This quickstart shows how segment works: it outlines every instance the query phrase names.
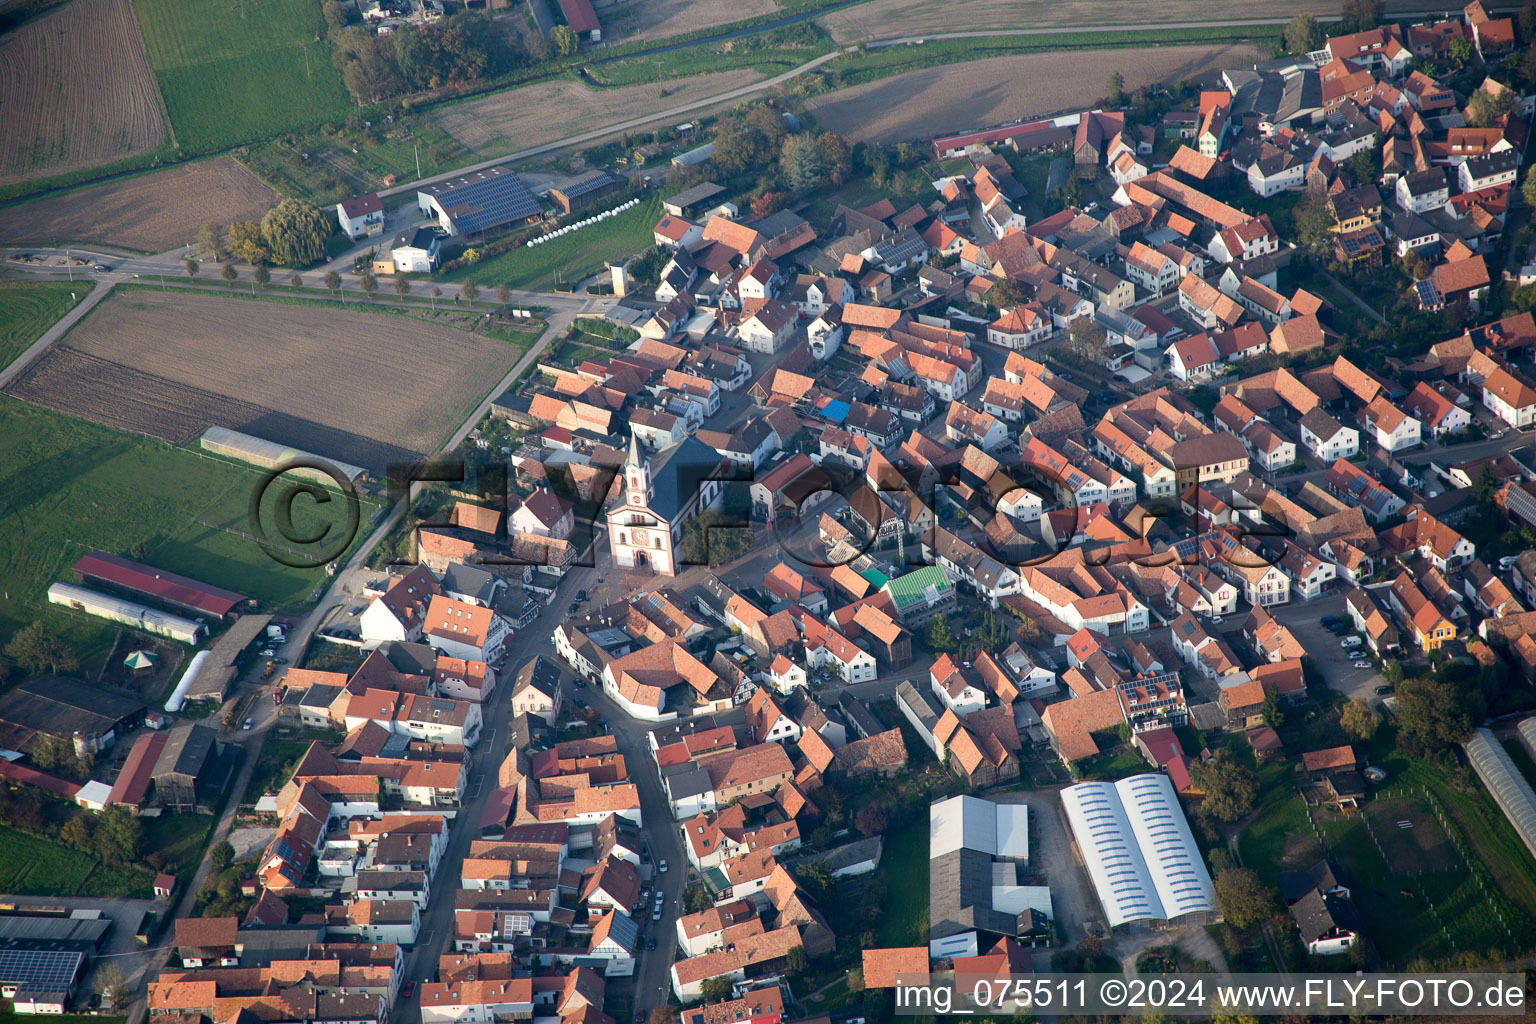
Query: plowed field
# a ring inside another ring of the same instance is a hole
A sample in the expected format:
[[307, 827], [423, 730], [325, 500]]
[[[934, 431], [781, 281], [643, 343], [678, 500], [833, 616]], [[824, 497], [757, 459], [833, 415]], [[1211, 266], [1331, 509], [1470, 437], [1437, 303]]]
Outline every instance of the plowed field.
[[507, 372], [520, 350], [502, 342], [408, 318], [314, 303], [290, 304], [175, 291], [130, 290], [110, 297], [8, 389], [15, 397], [103, 424], [186, 445], [210, 425], [225, 426], [380, 472], [392, 462], [411, 461], [434, 449], [465, 419], [472, 405]]
[[0, 97], [4, 97], [5, 114], [0, 119], [0, 185], [96, 166], [158, 148], [169, 138], [158, 87], [129, 0], [76, 0], [29, 23], [0, 40]]

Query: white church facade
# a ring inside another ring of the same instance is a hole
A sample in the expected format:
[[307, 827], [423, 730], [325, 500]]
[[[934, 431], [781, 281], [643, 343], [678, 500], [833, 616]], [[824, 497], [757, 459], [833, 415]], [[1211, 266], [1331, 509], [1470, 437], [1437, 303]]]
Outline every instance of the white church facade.
[[675, 575], [679, 570], [677, 554], [686, 522], [706, 509], [719, 508], [723, 493], [720, 453], [691, 436], [648, 457], [633, 435], [623, 469], [624, 479], [620, 500], [607, 511], [610, 552], [619, 568], [644, 569], [663, 575]]

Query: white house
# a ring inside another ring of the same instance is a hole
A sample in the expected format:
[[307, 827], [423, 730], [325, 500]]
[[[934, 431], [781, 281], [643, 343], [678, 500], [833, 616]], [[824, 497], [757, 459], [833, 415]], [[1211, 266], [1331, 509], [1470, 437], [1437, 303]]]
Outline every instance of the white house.
[[1359, 451], [1359, 430], [1342, 425], [1319, 406], [1304, 415], [1298, 423], [1303, 446], [1325, 464], [1331, 464], [1338, 458], [1350, 458]]
[[512, 630], [505, 619], [492, 609], [467, 604], [438, 594], [430, 600], [423, 629], [424, 641], [447, 656], [490, 663], [498, 661]]
[[403, 273], [430, 273], [438, 268], [441, 257], [439, 235], [429, 228], [416, 228], [397, 235], [390, 249], [396, 272]]
[[428, 602], [441, 591], [439, 581], [425, 565], [419, 565], [392, 583], [384, 593], [375, 597], [359, 618], [359, 633], [366, 646], [372, 647], [387, 641], [412, 642], [420, 640]]
[[775, 657], [768, 671], [768, 677], [775, 690], [781, 694], [789, 694], [799, 687], [807, 686], [807, 675], [804, 667], [780, 654]]
[[1421, 442], [1421, 425], [1419, 421], [1395, 406], [1383, 396], [1379, 395], [1360, 412], [1360, 420], [1367, 433], [1378, 446], [1389, 452], [1395, 452], [1416, 446]]
[[355, 241], [380, 234], [383, 229], [385, 218], [384, 208], [377, 193], [371, 192], [343, 200], [337, 204], [338, 220], [342, 229]]

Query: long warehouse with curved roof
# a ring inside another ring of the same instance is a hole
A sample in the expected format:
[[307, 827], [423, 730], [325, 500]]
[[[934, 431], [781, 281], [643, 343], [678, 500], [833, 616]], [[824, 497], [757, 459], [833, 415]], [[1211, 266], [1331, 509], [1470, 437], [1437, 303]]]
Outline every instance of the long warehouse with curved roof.
[[1066, 816], [1110, 927], [1133, 929], [1164, 921], [1195, 923], [1216, 918], [1217, 904], [1211, 880], [1169, 778], [1161, 773], [1145, 773], [1114, 782], [1083, 782], [1064, 789], [1061, 795]]
[[[1536, 795], [1494, 733], [1486, 728], [1478, 728], [1464, 745], [1470, 763], [1530, 852], [1536, 857]], [[1526, 718], [1518, 727], [1520, 738], [1529, 750], [1536, 738], [1536, 718]]]

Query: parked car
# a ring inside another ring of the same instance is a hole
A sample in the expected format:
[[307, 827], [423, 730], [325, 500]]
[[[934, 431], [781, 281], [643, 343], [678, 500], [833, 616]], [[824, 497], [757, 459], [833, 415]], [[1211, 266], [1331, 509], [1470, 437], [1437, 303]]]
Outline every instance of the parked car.
[[288, 664], [288, 659], [281, 657], [274, 657], [272, 660], [275, 664], [282, 665]]
[[1340, 646], [1344, 648], [1352, 648], [1360, 645], [1364, 642], [1357, 636], [1346, 636], [1340, 642]]
[[658, 869], [660, 873], [666, 873], [668, 870], [667, 860], [663, 859], [658, 862]]
[[242, 726], [242, 730], [251, 730], [253, 727], [253, 718], [246, 718]]
[[1320, 622], [1325, 627], [1330, 627], [1343, 624], [1344, 620], [1337, 616], [1328, 615], [1321, 618]]
[[647, 947], [647, 951], [653, 951], [657, 948], [657, 944], [656, 939], [653, 937], [648, 940]]
[[1374, 690], [1375, 695], [1380, 696], [1388, 695], [1394, 692], [1394, 688], [1392, 684], [1382, 684], [1375, 687]]
[[414, 994], [416, 986], [414, 982], [407, 981], [402, 987], [401, 993], [403, 997], [409, 997]]
[[96, 264], [94, 268], [95, 272], [109, 272], [112, 268], [108, 265], [104, 264]]
[[660, 921], [662, 918], [662, 907], [658, 904], [653, 911], [652, 918], [653, 921]]
[[1224, 618], [1219, 615], [1212, 615], [1209, 621], [1213, 624], [1221, 624], [1224, 622]]
[[1372, 667], [1371, 661], [1363, 660], [1357, 660], [1352, 663], [1352, 667], [1359, 669], [1368, 669]]
[[1498, 564], [1500, 571], [1507, 571], [1513, 568], [1517, 562], [1517, 556], [1504, 556], [1499, 559]]
[[259, 653], [261, 657], [270, 658], [276, 658], [276, 649], [268, 648], [263, 650]]

